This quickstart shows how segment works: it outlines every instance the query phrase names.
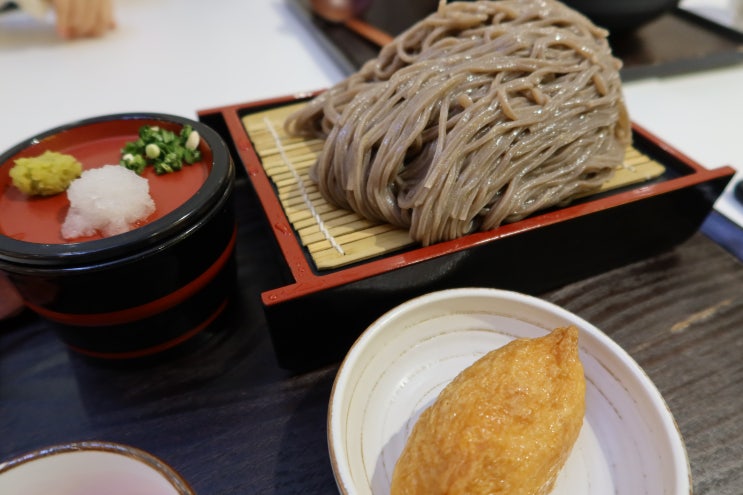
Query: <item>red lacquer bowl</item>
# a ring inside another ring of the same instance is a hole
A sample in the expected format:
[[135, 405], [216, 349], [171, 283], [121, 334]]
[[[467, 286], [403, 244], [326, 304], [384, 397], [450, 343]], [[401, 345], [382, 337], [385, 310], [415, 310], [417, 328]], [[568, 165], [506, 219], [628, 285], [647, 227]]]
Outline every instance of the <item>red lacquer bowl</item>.
[[[142, 119], [101, 120], [70, 128], [27, 146], [6, 160], [0, 178], [0, 212], [0, 233], [11, 238], [37, 244], [66, 244], [65, 253], [72, 243], [61, 237], [61, 226], [70, 204], [65, 193], [44, 197], [28, 196], [12, 185], [10, 177], [7, 172], [17, 159], [36, 156], [48, 150], [73, 155], [87, 169], [97, 168], [107, 164], [119, 164], [120, 151], [126, 142], [136, 140], [139, 126], [144, 124]], [[208, 147], [202, 146], [206, 154], [205, 159], [190, 166], [186, 165], [179, 173], [157, 175], [152, 167], [147, 167], [141, 176], [148, 178], [151, 193], [157, 209], [144, 223], [150, 223], [171, 213], [191, 198], [205, 182], [211, 170], [211, 152]], [[169, 123], [165, 125], [158, 121], [151, 121], [152, 125], [160, 125], [177, 131], [179, 126]], [[103, 238], [98, 235], [88, 238], [74, 239], [75, 243]]]
[[[217, 133], [204, 124], [176, 116], [144, 113], [102, 116], [55, 128], [21, 143], [0, 156], [0, 270], [5, 271], [22, 296], [28, 307], [54, 324], [63, 340], [74, 350], [92, 357], [110, 359], [136, 358], [154, 354], [179, 346], [208, 328], [223, 312], [234, 284], [235, 219], [231, 198], [234, 185], [234, 164], [225, 143]], [[29, 197], [13, 186], [8, 172], [18, 158], [36, 156], [47, 150], [73, 155], [87, 169], [118, 163], [124, 143], [137, 140], [139, 128], [145, 125], [157, 126], [179, 132], [183, 126], [190, 125], [200, 134], [202, 159], [176, 173], [156, 175], [150, 166], [143, 175], [148, 179], [156, 210], [131, 231], [108, 237], [94, 236], [66, 241], [61, 234], [61, 227], [70, 204], [65, 193], [49, 197]]]

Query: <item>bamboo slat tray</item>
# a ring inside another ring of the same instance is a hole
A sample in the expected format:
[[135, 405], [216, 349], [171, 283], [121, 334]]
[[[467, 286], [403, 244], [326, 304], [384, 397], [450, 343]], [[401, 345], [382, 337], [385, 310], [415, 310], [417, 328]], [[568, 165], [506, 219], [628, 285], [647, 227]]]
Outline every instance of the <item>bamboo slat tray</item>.
[[[673, 247], [695, 233], [736, 171], [729, 166], [708, 170], [637, 125], [633, 125], [633, 148], [628, 150], [621, 173], [599, 193], [579, 199], [567, 207], [547, 210], [511, 224], [425, 247], [411, 243], [405, 231], [366, 221], [325, 203], [305, 175], [322, 143], [287, 139], [282, 130], [285, 115], [318, 92], [310, 92], [198, 111], [199, 119], [217, 130], [228, 142], [263, 211], [267, 236], [275, 241], [279, 254], [276, 265], [266, 267], [273, 275], [273, 283], [260, 296], [280, 365], [293, 369], [308, 368], [339, 360], [361, 331], [386, 310], [410, 298], [433, 290], [461, 286], [496, 287], [536, 294], [635, 261]], [[321, 331], [308, 331], [308, 322], [320, 322]], [[354, 320], [359, 327], [350, 328], [345, 322]]]
[[[301, 243], [307, 250], [318, 270], [332, 269], [393, 252], [414, 245], [406, 230], [383, 223], [368, 220], [353, 212], [335, 207], [324, 199], [308, 175], [309, 169], [316, 160], [323, 147], [323, 141], [319, 139], [305, 139], [288, 136], [282, 127], [288, 115], [297, 110], [306, 103], [296, 103], [249, 114], [241, 118], [265, 171], [272, 181], [281, 204]], [[613, 177], [602, 186], [601, 192], [647, 181], [659, 177], [665, 170], [665, 166], [631, 146], [627, 151], [624, 162]]]

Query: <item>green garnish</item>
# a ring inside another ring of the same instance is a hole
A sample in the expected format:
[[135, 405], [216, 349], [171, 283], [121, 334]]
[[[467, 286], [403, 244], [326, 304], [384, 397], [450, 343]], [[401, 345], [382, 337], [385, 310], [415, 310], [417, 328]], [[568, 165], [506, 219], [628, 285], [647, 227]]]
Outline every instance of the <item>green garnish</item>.
[[139, 138], [135, 141], [126, 143], [121, 150], [121, 157], [120, 164], [140, 175], [148, 165], [152, 165], [157, 174], [163, 174], [181, 170], [184, 163], [190, 165], [201, 159], [201, 154], [198, 148], [200, 137], [197, 131], [193, 130], [190, 125], [185, 125], [178, 134], [171, 131], [154, 126], [142, 126], [139, 130]]

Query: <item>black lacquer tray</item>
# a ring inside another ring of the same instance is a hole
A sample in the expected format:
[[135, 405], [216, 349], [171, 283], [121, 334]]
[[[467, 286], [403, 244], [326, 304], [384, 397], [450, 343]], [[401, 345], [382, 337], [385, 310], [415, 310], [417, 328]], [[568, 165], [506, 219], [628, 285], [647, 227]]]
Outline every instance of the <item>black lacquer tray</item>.
[[279, 199], [277, 184], [268, 176], [245, 122], [254, 114], [291, 105], [310, 97], [313, 93], [302, 96], [292, 95], [198, 111], [199, 119], [220, 132], [231, 147], [242, 176], [258, 199], [266, 219], [265, 234], [276, 243], [275, 265], [265, 267], [273, 273], [272, 286], [262, 291], [261, 297], [277, 356], [282, 366], [291, 369], [306, 369], [340, 360], [361, 331], [382, 313], [409, 298], [438, 289], [467, 286], [498, 287], [535, 295], [664, 251], [684, 241], [697, 231], [735, 171], [731, 166], [708, 170], [637, 125], [633, 126], [634, 148], [663, 165], [664, 172], [654, 179], [585, 198], [567, 207], [543, 212], [518, 222], [425, 247], [413, 245], [382, 255], [332, 269], [318, 269]]

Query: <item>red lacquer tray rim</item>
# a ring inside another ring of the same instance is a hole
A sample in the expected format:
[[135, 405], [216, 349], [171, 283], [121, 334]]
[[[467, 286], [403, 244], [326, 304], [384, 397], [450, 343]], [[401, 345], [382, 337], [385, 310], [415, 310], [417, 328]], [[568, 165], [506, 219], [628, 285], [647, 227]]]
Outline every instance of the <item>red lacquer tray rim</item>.
[[329, 289], [393, 271], [400, 268], [457, 252], [504, 238], [616, 207], [733, 175], [736, 171], [728, 165], [709, 170], [638, 124], [633, 122], [633, 132], [653, 144], [657, 149], [686, 166], [691, 173], [659, 182], [638, 185], [630, 189], [532, 216], [520, 221], [503, 225], [491, 231], [473, 233], [460, 238], [423, 247], [415, 247], [324, 273], [317, 273], [298, 240], [276, 193], [270, 178], [266, 173], [243, 125], [242, 118], [246, 114], [302, 101], [320, 93], [321, 89], [197, 111], [199, 119], [217, 114], [223, 119], [237, 152], [264, 210], [266, 218], [295, 282], [265, 291], [261, 294], [263, 305], [271, 306]]

